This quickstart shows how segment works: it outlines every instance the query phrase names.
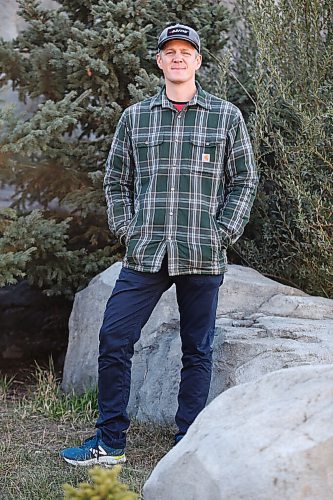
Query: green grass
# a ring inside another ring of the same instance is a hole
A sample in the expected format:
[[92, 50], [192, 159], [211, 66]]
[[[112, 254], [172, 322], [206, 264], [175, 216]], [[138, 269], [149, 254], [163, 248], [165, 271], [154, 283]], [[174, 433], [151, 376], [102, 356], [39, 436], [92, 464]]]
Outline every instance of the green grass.
[[[9, 500], [54, 500], [63, 498], [63, 484], [68, 483], [76, 487], [81, 481], [89, 481], [88, 469], [71, 466], [59, 458], [59, 449], [77, 444], [94, 433], [94, 426], [96, 414], [96, 394], [92, 392], [81, 396], [67, 396], [61, 393], [53, 368], [46, 370], [37, 367], [34, 383], [22, 390], [22, 384], [19, 380], [1, 381], [0, 386], [6, 388], [0, 399], [0, 431], [2, 437], [0, 441], [0, 499]], [[157, 463], [172, 447], [174, 428], [132, 421], [127, 436], [127, 462], [123, 465], [119, 478], [142, 498], [142, 488], [150, 473]]]
[[26, 395], [22, 399], [19, 404], [19, 410], [21, 414], [25, 412], [34, 412], [64, 422], [68, 421], [73, 422], [77, 421], [81, 422], [88, 422], [95, 421], [98, 415], [97, 390], [90, 390], [81, 395], [71, 394], [66, 394], [60, 390], [60, 380], [56, 375], [54, 368], [52, 359], [50, 359], [48, 368], [44, 369], [37, 365], [34, 377], [35, 382]]
[[5, 401], [10, 390], [13, 385], [15, 378], [14, 376], [10, 377], [7, 374], [3, 376], [0, 376], [0, 402]]

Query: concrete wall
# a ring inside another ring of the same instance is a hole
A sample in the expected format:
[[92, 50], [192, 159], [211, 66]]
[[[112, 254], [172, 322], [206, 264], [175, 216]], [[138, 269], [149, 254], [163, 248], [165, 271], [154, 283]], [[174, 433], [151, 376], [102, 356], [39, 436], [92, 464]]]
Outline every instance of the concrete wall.
[[[7, 41], [12, 39], [16, 37], [19, 32], [23, 29], [25, 24], [22, 18], [17, 15], [18, 6], [16, 0], [0, 0], [0, 10], [1, 14], [0, 29], [0, 37]], [[57, 3], [52, 0], [41, 0], [41, 6], [49, 8], [57, 8]]]
[[[14, 39], [24, 28], [26, 24], [22, 18], [17, 14], [18, 6], [16, 0], [0, 0], [0, 11], [1, 15], [0, 20], [0, 37], [7, 41]], [[14, 104], [18, 111], [24, 110], [29, 112], [30, 102], [25, 106], [18, 101], [17, 97], [17, 93], [12, 91], [9, 83], [8, 85], [0, 89], [0, 104], [6, 103]], [[48, 8], [56, 8], [58, 5], [54, 0], [41, 0], [41, 6]]]
[[[6, 41], [9, 41], [17, 37], [20, 31], [24, 29], [26, 24], [22, 18], [17, 13], [18, 6], [16, 0], [0, 0], [0, 11], [1, 15], [0, 22], [0, 38], [2, 38]], [[27, 104], [25, 105], [18, 100], [17, 93], [11, 90], [11, 84], [9, 83], [0, 89], [0, 106], [4, 106], [6, 104], [14, 105], [18, 114], [24, 111], [28, 113], [34, 110], [39, 100], [27, 100]], [[11, 203], [11, 197], [14, 192], [13, 188], [7, 186], [0, 190], [0, 209], [8, 207]], [[42, 6], [48, 8], [57, 8], [58, 4], [52, 0], [42, 0]]]

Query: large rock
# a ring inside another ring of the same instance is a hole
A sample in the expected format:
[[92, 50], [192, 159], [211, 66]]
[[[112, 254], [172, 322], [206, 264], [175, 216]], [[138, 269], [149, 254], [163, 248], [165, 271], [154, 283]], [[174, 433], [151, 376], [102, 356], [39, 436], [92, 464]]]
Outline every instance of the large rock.
[[333, 493], [333, 365], [322, 365], [291, 368], [270, 373], [254, 382], [239, 385], [226, 391], [218, 397], [200, 413], [181, 442], [168, 453], [157, 465], [144, 487], [144, 500], [194, 500], [198, 499], [213, 500], [332, 500]]
[[[231, 386], [256, 379], [266, 373], [282, 368], [307, 364], [333, 363], [333, 300], [308, 296], [299, 290], [285, 286], [266, 278], [252, 269], [230, 265], [220, 292], [214, 346], [214, 366], [209, 401]], [[136, 345], [132, 371], [132, 384], [128, 413], [140, 420], [153, 420], [161, 423], [173, 421], [176, 408], [181, 362], [181, 351], [179, 335], [179, 318], [174, 286], [162, 296], [142, 333], [141, 339]], [[78, 393], [97, 384], [98, 333], [102, 322], [105, 305], [120, 271], [122, 263], [118, 262], [92, 280], [87, 288], [76, 294], [69, 325], [70, 336], [64, 371], [63, 388], [67, 391], [74, 389]]]

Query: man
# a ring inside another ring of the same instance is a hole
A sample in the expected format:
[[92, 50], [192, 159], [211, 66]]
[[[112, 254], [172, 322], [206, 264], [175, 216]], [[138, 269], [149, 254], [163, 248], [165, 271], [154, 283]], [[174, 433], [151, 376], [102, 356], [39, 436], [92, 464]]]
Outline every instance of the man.
[[78, 465], [90, 465], [96, 463], [114, 464], [125, 461], [126, 432], [130, 423], [126, 410], [130, 392], [131, 362], [135, 343], [162, 294], [175, 283], [180, 316], [180, 330], [182, 349], [182, 370], [175, 421], [178, 427], [175, 444], [183, 437], [198, 414], [205, 407], [211, 379], [213, 341], [218, 293], [226, 267], [226, 248], [240, 237], [248, 220], [258, 181], [249, 138], [241, 113], [235, 106], [204, 91], [195, 80], [195, 73], [201, 66], [200, 41], [198, 33], [190, 27], [178, 24], [164, 29], [158, 40], [157, 64], [164, 74], [165, 86], [159, 94], [127, 108], [119, 121], [108, 157], [104, 184], [107, 202], [110, 230], [127, 246], [122, 269], [106, 307], [103, 324], [100, 331], [99, 379], [99, 415], [96, 435], [83, 443], [80, 447], [66, 449], [60, 454], [67, 462]]

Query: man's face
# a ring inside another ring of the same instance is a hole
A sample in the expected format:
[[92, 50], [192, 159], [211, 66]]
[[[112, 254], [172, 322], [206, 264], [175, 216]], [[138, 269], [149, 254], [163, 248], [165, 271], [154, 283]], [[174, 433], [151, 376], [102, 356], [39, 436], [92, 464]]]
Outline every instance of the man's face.
[[165, 43], [161, 51], [156, 56], [158, 66], [163, 71], [165, 79], [173, 83], [183, 83], [195, 80], [195, 73], [201, 66], [202, 57], [191, 43], [181, 40], [172, 40]]

